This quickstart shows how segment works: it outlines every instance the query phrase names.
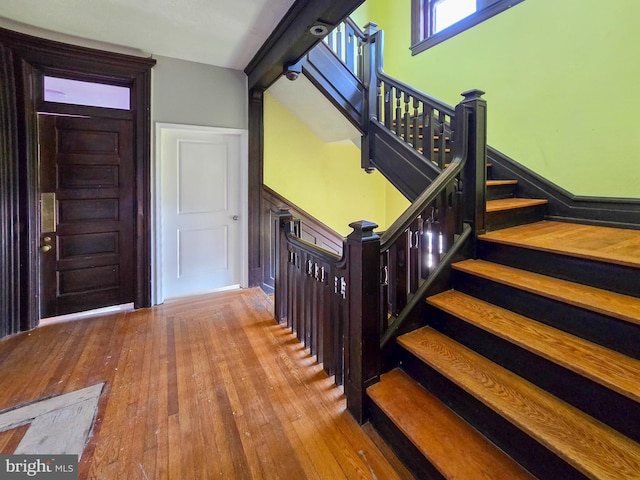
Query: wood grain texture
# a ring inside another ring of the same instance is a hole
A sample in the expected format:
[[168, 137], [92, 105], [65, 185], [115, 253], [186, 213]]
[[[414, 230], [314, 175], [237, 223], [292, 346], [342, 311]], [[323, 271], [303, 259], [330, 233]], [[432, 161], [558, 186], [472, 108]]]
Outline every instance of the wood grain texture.
[[367, 390], [371, 398], [426, 457], [430, 462], [445, 478], [458, 479], [532, 479], [533, 477], [510, 458], [401, 370], [397, 369], [382, 376], [381, 381]]
[[428, 303], [441, 309], [446, 312], [495, 335], [590, 379], [635, 401], [640, 403], [640, 361], [569, 334], [465, 294], [451, 290], [429, 298]]
[[471, 260], [459, 262], [453, 265], [453, 269], [549, 298], [629, 322], [640, 325], [640, 299], [638, 298], [567, 281], [506, 266], [482, 260]]
[[479, 236], [483, 240], [510, 245], [520, 246], [549, 252], [557, 252], [578, 257], [625, 265], [640, 269], [640, 230], [633, 230], [549, 221], [544, 221], [495, 231]]
[[428, 327], [426, 327], [399, 337], [400, 344], [426, 363], [497, 413], [505, 418], [587, 476], [594, 479], [623, 479], [640, 477], [640, 445], [582, 412], [552, 396], [543, 390]]
[[[173, 301], [157, 307], [47, 325], [0, 341], [0, 409], [103, 382], [107, 382], [99, 403], [95, 427], [78, 468], [81, 479], [305, 479], [406, 479], [406, 472], [398, 472], [347, 412], [345, 397], [287, 327], [274, 323], [271, 301], [260, 290], [243, 290]], [[2, 437], [7, 449], [17, 441]]]
[[517, 185], [519, 181], [515, 180], [487, 180], [486, 183], [487, 187], [497, 186], [512, 185]]
[[522, 208], [545, 204], [549, 202], [544, 199], [511, 198], [504, 199], [492, 200], [486, 202], [486, 212], [492, 212]]
[[29, 424], [7, 430], [0, 433], [0, 454], [12, 454], [15, 450], [24, 436], [29, 427]]

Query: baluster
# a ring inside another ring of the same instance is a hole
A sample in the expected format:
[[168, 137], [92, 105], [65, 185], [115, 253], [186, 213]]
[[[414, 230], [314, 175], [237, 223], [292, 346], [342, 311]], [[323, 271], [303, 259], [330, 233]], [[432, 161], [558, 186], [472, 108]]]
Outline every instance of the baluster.
[[350, 71], [351, 71], [357, 76], [355, 77], [361, 78], [358, 71], [356, 71], [354, 57], [357, 47], [356, 38], [355, 33], [353, 29], [350, 25], [346, 25], [346, 43], [347, 45], [345, 62]]
[[384, 124], [387, 129], [392, 129], [392, 102], [391, 95], [392, 97], [391, 91], [392, 87], [386, 83], [384, 83]]
[[385, 118], [381, 118], [384, 114], [384, 105], [385, 105], [383, 92], [382, 88], [382, 82], [378, 80], [376, 88], [376, 99], [375, 110], [376, 108], [375, 114], [376, 118], [380, 121], [384, 121], [386, 126], [386, 115]]
[[295, 253], [292, 274], [293, 285], [292, 294], [292, 323], [291, 327], [294, 334], [299, 338], [298, 334], [300, 330], [299, 327], [301, 312], [300, 313], [301, 304], [300, 302], [302, 294], [301, 288], [303, 280], [300, 266], [301, 261], [300, 254], [296, 248]]
[[343, 39], [343, 34], [342, 30], [344, 24], [340, 23], [335, 30], [336, 40], [336, 51], [338, 58], [345, 62]]
[[344, 353], [345, 333], [348, 321], [349, 303], [347, 299], [343, 298], [338, 289], [338, 294], [335, 295], [334, 300], [337, 314], [335, 317], [338, 321], [332, 326], [333, 330], [334, 352], [333, 350], [334, 358], [333, 365], [335, 377], [335, 382], [338, 386], [344, 384], [345, 357]]
[[446, 254], [453, 244], [456, 231], [456, 227], [457, 223], [456, 214], [454, 210], [455, 196], [455, 181], [452, 181], [443, 192], [443, 220], [442, 245], [441, 258]]
[[410, 126], [411, 116], [409, 111], [410, 107], [410, 100], [411, 98], [408, 93], [404, 92], [403, 96], [404, 108], [404, 112], [402, 120], [402, 136], [407, 143], [412, 144], [414, 143], [410, 136], [411, 130]]
[[439, 214], [440, 196], [434, 200], [434, 201], [431, 207], [431, 217], [429, 226], [431, 234], [430, 237], [430, 263], [429, 268], [434, 269], [440, 263], [441, 243], [441, 223], [439, 219]]
[[356, 48], [355, 52], [356, 56], [356, 71], [355, 71], [357, 78], [364, 82], [364, 52], [365, 44], [358, 38], [360, 37], [356, 37]]
[[381, 332], [386, 331], [389, 325], [390, 308], [389, 307], [389, 253], [387, 251], [381, 254], [381, 277], [382, 275], [380, 290]]
[[394, 130], [397, 136], [401, 134], [401, 122], [402, 114], [401, 101], [402, 91], [395, 87], [395, 103], [394, 126], [395, 126]]
[[427, 208], [420, 215], [418, 220], [419, 224], [419, 229], [418, 234], [419, 238], [418, 253], [419, 262], [418, 263], [418, 278], [422, 280], [426, 279], [429, 273], [426, 264], [425, 260], [428, 254], [428, 240], [426, 234], [426, 230], [428, 226], [428, 216], [431, 209]]
[[446, 164], [445, 157], [445, 123], [446, 125], [445, 114], [441, 111], [439, 111], [438, 116], [438, 139], [436, 143], [437, 153], [437, 163], [440, 169], [444, 169]]
[[417, 289], [419, 284], [420, 256], [419, 246], [420, 242], [420, 226], [419, 221], [417, 218], [411, 225], [408, 230], [409, 242], [409, 291], [412, 295]]
[[425, 144], [429, 147], [424, 149], [423, 154], [431, 161], [435, 162], [434, 153], [436, 146], [436, 134], [437, 134], [435, 122], [435, 113], [433, 108], [429, 107], [427, 116], [425, 120], [429, 123], [423, 130], [425, 132], [422, 134], [426, 135], [426, 140]]
[[406, 230], [390, 249], [389, 256], [389, 293], [391, 310], [391, 314], [395, 316], [403, 309], [406, 304], [407, 296], [407, 284], [408, 234]]
[[334, 35], [335, 35], [334, 31], [330, 31], [329, 34], [325, 36], [327, 43], [330, 49], [335, 52], [335, 42]]
[[288, 270], [290, 254], [286, 233], [290, 231], [291, 227], [292, 216], [288, 209], [280, 209], [276, 214], [277, 237], [275, 243], [276, 248], [275, 253], [274, 315], [276, 320], [281, 323], [289, 317], [287, 308], [289, 296], [288, 293]]
[[422, 150], [422, 137], [420, 125], [419, 112], [419, 107], [420, 103], [417, 98], [413, 97], [412, 105], [413, 109], [411, 128], [412, 142], [415, 150], [419, 152]]
[[326, 341], [331, 338], [328, 335], [329, 329], [329, 325], [332, 319], [330, 307], [331, 299], [331, 292], [328, 281], [330, 268], [330, 264], [323, 264], [321, 272], [320, 284], [319, 309], [319, 318], [317, 332], [317, 359], [318, 363], [323, 364], [325, 360], [325, 355], [330, 348], [330, 342]]

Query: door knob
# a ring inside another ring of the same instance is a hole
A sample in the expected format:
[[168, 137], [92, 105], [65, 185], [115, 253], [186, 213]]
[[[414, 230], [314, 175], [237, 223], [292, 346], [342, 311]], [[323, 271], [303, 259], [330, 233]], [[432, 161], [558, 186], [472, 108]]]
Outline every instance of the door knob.
[[42, 245], [40, 248], [42, 252], [46, 253], [52, 249], [52, 246], [50, 245]]
[[235, 221], [237, 221], [239, 218], [239, 216], [237, 215], [235, 215], [231, 218]]

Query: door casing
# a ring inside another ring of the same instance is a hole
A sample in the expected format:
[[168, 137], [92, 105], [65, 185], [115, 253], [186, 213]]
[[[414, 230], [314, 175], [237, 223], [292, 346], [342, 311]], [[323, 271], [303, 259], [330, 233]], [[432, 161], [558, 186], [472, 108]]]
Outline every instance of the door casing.
[[2, 281], [19, 287], [0, 294], [3, 312], [16, 312], [20, 321], [6, 320], [10, 328], [3, 331], [5, 335], [37, 326], [39, 321], [38, 274], [38, 257], [39, 253], [37, 179], [38, 148], [37, 114], [42, 102], [42, 75], [60, 76], [71, 79], [104, 83], [130, 87], [132, 94], [131, 114], [134, 124], [135, 211], [136, 215], [135, 248], [134, 306], [138, 308], [151, 306], [151, 204], [150, 137], [151, 69], [156, 61], [152, 59], [119, 54], [75, 46], [0, 29], [0, 40], [3, 50], [0, 67], [1, 83], [13, 88], [3, 88], [2, 112], [11, 116], [3, 125], [3, 135], [14, 124], [16, 140], [7, 157], [0, 160], [12, 166], [16, 174], [17, 188], [11, 192], [10, 203], [17, 208], [2, 213], [2, 224], [15, 226], [15, 230], [3, 235], [2, 242], [10, 241], [13, 245], [19, 268], [2, 273]]

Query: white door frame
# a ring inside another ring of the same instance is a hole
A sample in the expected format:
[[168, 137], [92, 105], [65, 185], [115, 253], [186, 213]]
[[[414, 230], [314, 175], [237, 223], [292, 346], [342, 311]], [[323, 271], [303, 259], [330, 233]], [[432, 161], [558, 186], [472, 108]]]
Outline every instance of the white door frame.
[[152, 231], [152, 305], [164, 303], [164, 292], [162, 282], [162, 246], [161, 242], [162, 226], [162, 209], [161, 194], [162, 190], [161, 165], [161, 142], [163, 131], [168, 129], [190, 131], [197, 131], [215, 134], [232, 135], [238, 135], [240, 142], [240, 170], [239, 174], [240, 214], [240, 227], [239, 236], [241, 240], [239, 257], [240, 271], [240, 288], [246, 288], [248, 284], [248, 148], [248, 130], [242, 129], [155, 122], [155, 138], [154, 167], [152, 173], [152, 216], [153, 220]]

